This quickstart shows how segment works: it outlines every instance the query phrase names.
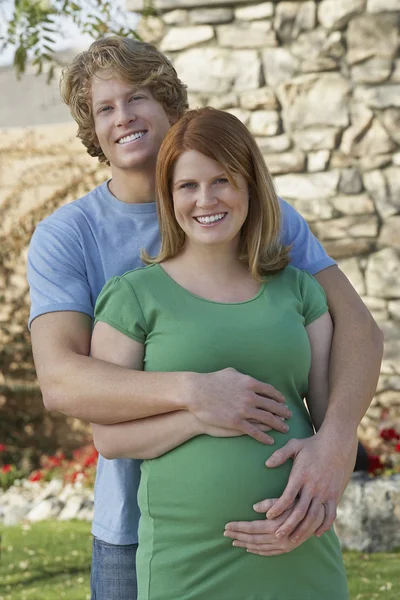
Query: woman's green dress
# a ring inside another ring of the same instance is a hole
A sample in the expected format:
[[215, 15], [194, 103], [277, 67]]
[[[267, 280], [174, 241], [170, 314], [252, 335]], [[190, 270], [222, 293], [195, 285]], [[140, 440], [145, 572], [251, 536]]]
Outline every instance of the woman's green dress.
[[271, 470], [264, 465], [267, 458], [292, 437], [303, 438], [313, 435], [313, 428], [303, 400], [307, 393], [310, 347], [305, 327], [328, 310], [324, 292], [312, 276], [291, 266], [266, 280], [255, 297], [249, 301], [229, 304], [209, 301], [192, 294], [180, 286], [157, 264], [127, 273], [108, 281], [96, 305], [96, 317], [145, 345], [145, 369], [149, 371], [191, 371], [207, 373], [230, 367], [270, 384], [283, 393], [292, 412], [289, 434], [272, 433], [276, 443], [271, 447], [246, 436], [231, 438], [216, 438], [202, 434], [157, 459], [143, 461], [139, 497], [141, 515], [137, 561], [139, 600], [346, 600], [348, 596], [346, 578], [339, 543], [333, 529], [319, 538], [313, 537], [292, 552], [274, 557], [257, 556], [232, 546], [232, 541], [223, 536], [225, 523], [232, 521], [262, 519], [251, 507], [257, 501], [280, 496], [286, 486], [292, 462]]

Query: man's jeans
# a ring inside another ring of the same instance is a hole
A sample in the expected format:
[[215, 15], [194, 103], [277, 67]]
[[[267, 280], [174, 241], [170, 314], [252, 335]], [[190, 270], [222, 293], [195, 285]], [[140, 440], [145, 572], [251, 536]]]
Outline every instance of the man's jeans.
[[92, 558], [91, 579], [91, 600], [137, 600], [136, 559], [137, 544], [121, 546], [109, 544], [94, 537], [93, 542]]

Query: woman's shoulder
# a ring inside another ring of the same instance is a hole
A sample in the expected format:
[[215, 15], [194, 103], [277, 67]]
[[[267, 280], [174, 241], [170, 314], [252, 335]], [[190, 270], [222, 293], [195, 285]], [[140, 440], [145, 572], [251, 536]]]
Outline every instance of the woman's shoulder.
[[132, 286], [141, 285], [146, 282], [152, 281], [157, 278], [158, 264], [152, 264], [146, 266], [140, 267], [127, 271], [121, 275], [114, 278], [116, 280], [122, 281], [127, 283]]
[[287, 265], [287, 266], [271, 276], [267, 276], [267, 281], [271, 281], [275, 280], [277, 284], [284, 284], [295, 283], [297, 284], [304, 278], [305, 274], [309, 275], [308, 272], [291, 265]]

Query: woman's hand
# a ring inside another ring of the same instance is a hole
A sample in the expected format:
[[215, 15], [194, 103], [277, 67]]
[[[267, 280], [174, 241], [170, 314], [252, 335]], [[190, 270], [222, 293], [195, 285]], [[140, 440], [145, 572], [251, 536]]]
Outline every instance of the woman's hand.
[[[295, 543], [287, 536], [281, 539], [276, 538], [276, 534], [280, 526], [289, 518], [295, 507], [295, 502], [292, 506], [275, 519], [269, 519], [246, 522], [239, 522], [227, 523], [224, 536], [233, 539], [233, 546], [246, 549], [251, 553], [263, 556], [275, 556], [289, 552], [303, 544], [309, 538], [314, 535], [323, 522], [325, 517], [325, 511], [324, 506], [321, 506], [316, 517], [303, 534]], [[271, 508], [277, 499], [270, 499], [267, 509]]]

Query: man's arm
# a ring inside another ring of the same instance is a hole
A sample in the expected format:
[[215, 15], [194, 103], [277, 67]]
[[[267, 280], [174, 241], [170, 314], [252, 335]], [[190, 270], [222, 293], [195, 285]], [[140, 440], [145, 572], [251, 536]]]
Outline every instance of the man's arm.
[[[252, 553], [268, 556], [278, 555], [292, 550], [300, 545], [319, 530], [325, 518], [326, 508], [316, 499], [310, 499], [303, 493], [298, 499], [279, 516], [273, 519], [260, 520], [251, 522], [235, 522], [227, 524], [225, 535], [235, 540], [234, 546], [245, 548]], [[311, 323], [306, 328], [310, 343], [312, 360], [310, 369], [307, 402], [315, 429], [318, 431], [321, 427], [327, 411], [329, 398], [329, 368], [333, 329], [332, 321], [328, 312]], [[342, 473], [342, 494], [353, 472], [357, 450], [357, 438], [353, 437], [353, 444]], [[268, 499], [255, 506], [256, 512], [269, 514], [277, 499]], [[280, 535], [286, 529], [292, 531], [290, 538], [286, 534]], [[298, 517], [300, 511], [304, 514], [304, 519], [299, 522]], [[293, 440], [298, 443], [303, 440]]]
[[284, 430], [285, 425], [279, 417], [289, 417], [290, 413], [283, 403], [284, 399], [272, 386], [257, 381], [232, 369], [226, 369], [212, 374], [142, 372], [106, 362], [89, 356], [92, 324], [90, 317], [81, 313], [64, 311], [45, 314], [34, 319], [31, 328], [35, 365], [45, 404], [48, 409], [97, 424], [115, 424], [179, 410], [188, 410], [204, 422], [219, 427], [236, 430], [249, 435], [262, 442], [269, 443], [271, 438], [254, 423], [255, 421], [280, 431]]
[[[357, 428], [371, 401], [377, 385], [383, 351], [383, 338], [381, 332], [364, 304], [344, 274], [336, 267], [332, 266], [314, 276], [325, 290], [334, 325], [334, 331], [329, 372], [330, 390], [327, 413], [321, 428], [314, 437], [304, 440], [290, 440], [288, 444], [274, 453], [266, 463], [269, 468], [277, 467], [292, 457], [294, 461], [288, 484], [281, 497], [268, 511], [267, 518], [275, 518], [288, 508], [300, 494], [306, 501], [296, 505], [290, 523], [282, 526], [279, 532], [283, 535], [290, 535], [298, 524], [303, 520], [311, 503], [325, 505], [327, 509], [323, 524], [316, 532], [318, 536], [331, 527], [336, 515], [336, 507], [343, 490], [343, 468], [349, 464], [349, 457], [354, 451]], [[265, 507], [261, 501], [256, 508], [263, 513]]]

